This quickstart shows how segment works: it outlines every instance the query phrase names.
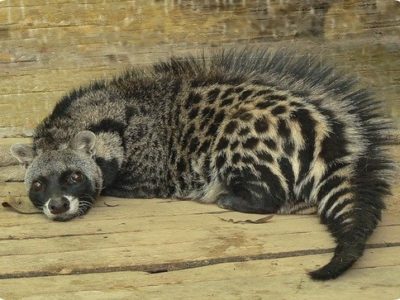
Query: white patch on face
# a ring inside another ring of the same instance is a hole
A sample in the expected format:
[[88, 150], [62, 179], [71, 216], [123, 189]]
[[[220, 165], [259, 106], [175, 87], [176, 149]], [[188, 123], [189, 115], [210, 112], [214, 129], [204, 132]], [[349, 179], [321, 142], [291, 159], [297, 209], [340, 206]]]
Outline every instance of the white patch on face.
[[43, 206], [43, 212], [48, 218], [53, 219], [57, 216], [53, 214], [52, 214], [49, 209], [48, 206], [51, 199], [49, 197], [49, 199]]
[[69, 219], [74, 216], [76, 216], [77, 213], [79, 209], [79, 199], [75, 197], [67, 195], [63, 196], [68, 199], [69, 203], [69, 210], [64, 213], [60, 214], [52, 214], [48, 206], [51, 199], [50, 197], [43, 207], [43, 212], [46, 216], [52, 220], [56, 219], [56, 218], [61, 220], [65, 219]]

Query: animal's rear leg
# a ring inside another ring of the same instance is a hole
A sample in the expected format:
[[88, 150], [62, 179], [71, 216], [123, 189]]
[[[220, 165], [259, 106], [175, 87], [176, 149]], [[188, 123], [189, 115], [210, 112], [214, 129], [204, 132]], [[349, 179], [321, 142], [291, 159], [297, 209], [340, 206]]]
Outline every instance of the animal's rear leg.
[[278, 209], [273, 206], [268, 204], [264, 201], [260, 199], [255, 199], [250, 195], [244, 198], [237, 196], [233, 194], [228, 194], [220, 197], [217, 202], [217, 205], [222, 208], [243, 212], [248, 213], [275, 213]]
[[[260, 172], [270, 172], [266, 166], [258, 166], [254, 168], [247, 167], [233, 169], [229, 168], [227, 172], [224, 172], [221, 180], [226, 186], [227, 194], [223, 195], [218, 199], [217, 204], [223, 208], [249, 213], [272, 213], [277, 212], [284, 202], [285, 192], [282, 186], [275, 187], [273, 191], [266, 181], [264, 181]], [[271, 173], [272, 176], [276, 176]]]

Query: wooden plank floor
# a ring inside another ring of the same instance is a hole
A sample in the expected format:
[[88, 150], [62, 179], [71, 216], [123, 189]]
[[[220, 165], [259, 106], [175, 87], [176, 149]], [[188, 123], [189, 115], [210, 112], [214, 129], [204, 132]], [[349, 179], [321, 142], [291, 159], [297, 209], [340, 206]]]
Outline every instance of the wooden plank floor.
[[[24, 215], [0, 207], [0, 298], [5, 299], [289, 299], [400, 299], [400, 180], [398, 175], [392, 196], [388, 199], [383, 221], [370, 239], [365, 255], [350, 271], [337, 280], [326, 282], [312, 282], [305, 273], [327, 263], [332, 254], [333, 241], [315, 216], [273, 216], [267, 223], [257, 224], [236, 221], [256, 220], [264, 216], [228, 212], [214, 206], [164, 199], [100, 199], [95, 207], [87, 216], [65, 223], [51, 222], [39, 214]], [[22, 182], [24, 174], [9, 153], [10, 144], [29, 141], [34, 127], [52, 110], [59, 98], [67, 91], [96, 78], [109, 77], [132, 65], [149, 64], [169, 56], [203, 51], [219, 47], [296, 47], [332, 62], [341, 71], [349, 71], [360, 77], [363, 85], [371, 87], [377, 98], [385, 100], [386, 113], [400, 126], [400, 2], [392, 0], [303, 1], [215, 0], [4, 0], [0, 2], [0, 201], [12, 195], [26, 199]], [[392, 151], [400, 163], [400, 145]]]
[[[212, 205], [199, 204], [188, 201], [175, 201], [164, 199], [143, 200], [107, 198], [99, 200], [95, 208], [86, 216], [67, 223], [51, 222], [39, 214], [23, 215], [4, 209], [0, 210], [0, 297], [7, 299], [155, 299], [185, 298], [204, 299], [210, 297], [218, 299], [234, 298], [239, 299], [320, 299], [321, 295], [326, 299], [336, 299], [340, 288], [341, 298], [372, 299], [395, 299], [400, 297], [400, 213], [391, 210], [386, 212], [383, 221], [369, 241], [365, 256], [347, 273], [335, 281], [325, 282], [312, 282], [305, 273], [324, 264], [330, 259], [334, 244], [323, 226], [319, 224], [316, 216], [273, 216], [267, 223], [255, 224], [236, 221], [255, 220], [263, 216], [225, 211]], [[2, 184], [0, 196], [10, 191], [14, 194], [23, 194], [22, 183]]]

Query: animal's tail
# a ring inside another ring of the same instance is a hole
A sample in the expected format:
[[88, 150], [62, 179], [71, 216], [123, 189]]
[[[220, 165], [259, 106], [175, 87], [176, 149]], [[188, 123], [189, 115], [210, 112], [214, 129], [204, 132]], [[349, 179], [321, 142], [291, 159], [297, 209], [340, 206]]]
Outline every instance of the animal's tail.
[[312, 278], [318, 280], [324, 280], [333, 279], [339, 276], [353, 265], [362, 255], [365, 248], [366, 241], [376, 226], [378, 221], [380, 218], [380, 210], [377, 210], [373, 216], [366, 217], [364, 218], [350, 217], [348, 222], [351, 222], [346, 231], [346, 228], [335, 228], [333, 227], [346, 226], [345, 224], [328, 225], [332, 234], [336, 239], [337, 245], [334, 252], [334, 256], [329, 263], [318, 269], [309, 273]]
[[350, 179], [346, 179], [335, 174], [325, 180], [321, 185], [318, 194], [320, 200], [319, 207], [319, 211], [321, 222], [327, 225], [329, 230], [336, 241], [337, 245], [333, 257], [329, 263], [317, 270], [310, 272], [310, 276], [314, 279], [319, 280], [324, 280], [336, 278], [348, 269], [362, 256], [367, 240], [377, 225], [381, 218], [381, 212], [384, 207], [383, 197], [390, 193], [389, 186], [389, 180], [393, 165], [391, 161], [385, 158], [384, 154], [379, 148], [372, 149], [371, 156], [362, 158], [358, 162], [354, 171], [354, 176]]

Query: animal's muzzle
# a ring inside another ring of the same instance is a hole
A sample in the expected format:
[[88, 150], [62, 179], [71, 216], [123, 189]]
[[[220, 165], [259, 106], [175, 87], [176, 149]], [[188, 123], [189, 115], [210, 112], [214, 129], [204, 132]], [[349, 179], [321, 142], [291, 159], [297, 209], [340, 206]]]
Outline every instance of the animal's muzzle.
[[55, 215], [61, 214], [67, 212], [70, 208], [70, 202], [66, 197], [62, 196], [63, 197], [51, 199], [48, 204], [48, 207], [51, 213]]

